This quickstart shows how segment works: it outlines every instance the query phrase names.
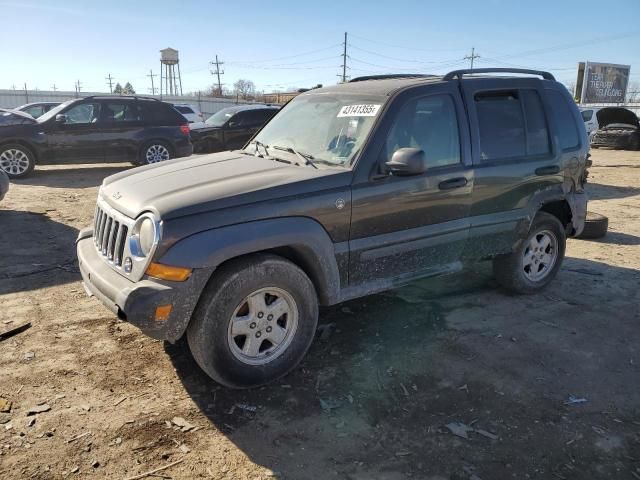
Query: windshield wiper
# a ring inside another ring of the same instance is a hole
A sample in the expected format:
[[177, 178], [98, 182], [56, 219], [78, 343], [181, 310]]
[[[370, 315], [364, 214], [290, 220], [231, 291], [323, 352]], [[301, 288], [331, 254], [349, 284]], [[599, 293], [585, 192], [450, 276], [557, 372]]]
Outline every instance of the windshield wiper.
[[261, 156], [259, 152], [258, 147], [262, 147], [264, 150], [266, 158], [267, 157], [269, 157], [268, 149], [267, 145], [266, 145], [259, 141], [255, 140], [253, 142], [256, 148], [255, 149], [255, 154], [258, 154], [258, 156]]
[[294, 154], [298, 157], [303, 161], [305, 165], [310, 165], [317, 169], [318, 169], [317, 165], [313, 162], [314, 158], [311, 154], [303, 153], [298, 151], [292, 147], [272, 146], [272, 148], [288, 152]]

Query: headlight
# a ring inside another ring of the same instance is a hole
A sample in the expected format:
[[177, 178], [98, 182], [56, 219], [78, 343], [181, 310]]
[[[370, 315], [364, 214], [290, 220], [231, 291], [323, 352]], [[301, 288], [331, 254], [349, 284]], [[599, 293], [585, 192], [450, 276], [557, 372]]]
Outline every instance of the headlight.
[[130, 250], [132, 254], [138, 257], [148, 257], [159, 241], [160, 234], [159, 225], [151, 213], [146, 213], [139, 217], [133, 227], [130, 245]]
[[139, 243], [142, 255], [146, 257], [150, 253], [152, 249], [155, 245], [156, 238], [156, 234], [155, 223], [149, 218], [144, 218], [141, 223], [139, 229]]

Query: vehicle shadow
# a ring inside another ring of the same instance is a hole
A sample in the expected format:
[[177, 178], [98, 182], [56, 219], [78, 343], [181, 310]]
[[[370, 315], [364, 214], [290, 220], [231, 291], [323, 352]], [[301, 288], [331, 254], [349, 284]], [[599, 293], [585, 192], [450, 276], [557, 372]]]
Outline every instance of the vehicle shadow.
[[[34, 290], [51, 286], [77, 281], [78, 275], [74, 245], [78, 230], [65, 224], [53, 220], [43, 213], [0, 209], [0, 244], [4, 253], [0, 257], [0, 295], [17, 292]], [[61, 250], [60, 245], [70, 246]]]
[[[184, 341], [164, 346], [185, 389], [209, 421], [255, 463], [274, 472], [276, 478], [339, 478], [358, 479], [443, 478], [471, 478], [467, 466], [474, 463], [480, 478], [507, 478], [512, 471], [533, 473], [526, 454], [534, 443], [546, 445], [533, 463], [550, 468], [562, 462], [570, 448], [551, 420], [532, 425], [531, 418], [557, 419], [563, 414], [562, 399], [550, 398], [602, 374], [602, 382], [618, 382], [605, 372], [621, 347], [619, 339], [605, 340], [590, 331], [598, 325], [605, 330], [611, 328], [607, 315], [602, 313], [603, 295], [620, 305], [609, 305], [620, 313], [615, 328], [636, 328], [632, 306], [640, 272], [583, 259], [567, 258], [557, 279], [544, 293], [531, 296], [511, 295], [496, 286], [488, 262], [461, 275], [423, 281], [392, 291], [363, 298], [321, 310], [319, 332], [304, 362], [282, 380], [253, 390], [235, 391], [217, 385], [198, 368]], [[451, 434], [444, 425], [453, 421], [477, 422], [486, 430], [489, 418], [500, 419], [492, 431], [508, 437], [499, 441], [479, 436], [465, 441]], [[577, 349], [594, 350], [600, 361], [574, 364], [571, 342], [592, 342]], [[625, 379], [598, 392], [604, 402], [619, 400], [612, 392], [627, 391]], [[534, 380], [569, 368], [572, 378], [560, 376], [555, 384]], [[638, 396], [625, 393], [624, 400], [640, 403]], [[527, 435], [510, 436], [511, 429], [527, 431]], [[581, 329], [585, 335], [576, 337], [574, 328]], [[490, 459], [508, 459], [507, 465]]]
[[134, 167], [126, 162], [121, 165], [111, 165], [107, 166], [101, 165], [88, 165], [80, 167], [76, 166], [64, 168], [36, 168], [30, 176], [24, 179], [15, 179], [11, 182], [21, 185], [43, 186], [53, 188], [85, 188], [98, 186], [102, 183], [103, 179], [111, 175]]
[[608, 185], [588, 182], [586, 186], [586, 190], [590, 200], [599, 200], [623, 198], [640, 195], [640, 187], [618, 186]]
[[589, 241], [597, 243], [609, 244], [616, 245], [626, 245], [630, 246], [635, 245], [640, 245], [640, 237], [634, 235], [621, 232], [616, 232], [609, 230], [605, 236], [601, 238], [597, 239], [581, 239], [581, 241]]

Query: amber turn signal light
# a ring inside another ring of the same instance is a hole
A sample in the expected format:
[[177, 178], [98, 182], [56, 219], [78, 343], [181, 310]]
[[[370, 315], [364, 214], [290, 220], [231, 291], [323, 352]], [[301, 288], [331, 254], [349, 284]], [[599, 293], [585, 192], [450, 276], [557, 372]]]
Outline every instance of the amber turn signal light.
[[158, 321], [167, 321], [172, 310], [172, 305], [170, 304], [166, 304], [168, 305], [162, 305], [157, 307], [155, 313], [155, 320]]
[[189, 268], [170, 266], [157, 263], [151, 263], [147, 269], [146, 274], [152, 277], [173, 281], [184, 281], [188, 279], [193, 269]]

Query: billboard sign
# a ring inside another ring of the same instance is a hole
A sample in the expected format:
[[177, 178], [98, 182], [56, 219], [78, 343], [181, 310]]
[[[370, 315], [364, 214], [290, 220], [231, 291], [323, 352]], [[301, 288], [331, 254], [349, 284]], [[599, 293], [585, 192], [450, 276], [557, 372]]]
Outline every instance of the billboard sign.
[[[622, 65], [602, 63], [586, 62], [584, 67], [581, 85], [581, 103], [596, 103], [600, 104], [617, 103], [624, 103], [629, 79], [630, 65]], [[580, 64], [579, 69], [579, 74], [582, 69]]]

